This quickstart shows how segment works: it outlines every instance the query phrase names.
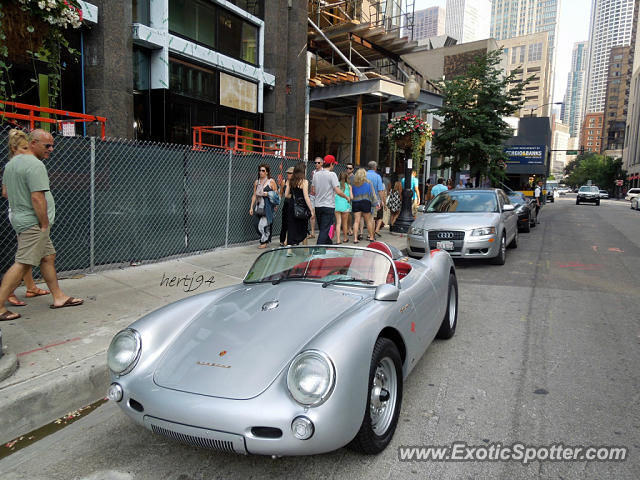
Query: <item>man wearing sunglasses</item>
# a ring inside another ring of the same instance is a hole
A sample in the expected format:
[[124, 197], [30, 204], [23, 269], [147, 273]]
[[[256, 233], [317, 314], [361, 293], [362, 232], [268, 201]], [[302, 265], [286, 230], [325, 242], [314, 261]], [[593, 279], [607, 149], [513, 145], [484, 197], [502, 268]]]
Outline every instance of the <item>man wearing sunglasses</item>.
[[50, 133], [37, 128], [29, 136], [29, 154], [16, 155], [6, 165], [2, 183], [6, 185], [8, 198], [11, 209], [11, 223], [18, 236], [18, 247], [14, 263], [3, 277], [0, 287], [0, 320], [13, 320], [20, 318], [20, 314], [9, 312], [4, 306], [10, 293], [18, 286], [24, 274], [30, 266], [39, 266], [42, 274], [53, 297], [53, 303], [49, 308], [61, 308], [81, 305], [84, 300], [65, 295], [59, 287], [55, 265], [55, 251], [49, 235], [51, 226], [55, 218], [55, 203], [50, 191], [47, 169], [42, 161], [49, 158], [54, 146], [54, 139]]
[[[315, 157], [314, 162], [315, 170], [311, 170], [311, 177], [312, 183], [315, 173], [319, 172], [323, 170], [323, 164], [324, 162], [322, 157]], [[311, 188], [309, 194], [310, 200], [315, 209], [315, 189], [311, 184]], [[315, 224], [316, 220], [312, 219], [310, 224], [311, 228], [311, 232], [307, 238], [315, 238]]]

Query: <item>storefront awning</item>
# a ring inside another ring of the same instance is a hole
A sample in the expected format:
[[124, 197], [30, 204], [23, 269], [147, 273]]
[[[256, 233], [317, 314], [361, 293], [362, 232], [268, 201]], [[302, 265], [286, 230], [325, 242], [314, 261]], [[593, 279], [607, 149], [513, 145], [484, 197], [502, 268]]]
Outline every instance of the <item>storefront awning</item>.
[[[403, 96], [403, 83], [380, 78], [376, 78], [321, 87], [310, 88], [310, 107], [315, 109], [330, 110], [337, 113], [350, 114], [355, 114], [360, 99], [362, 99], [362, 107], [363, 113], [381, 113], [407, 111], [407, 102]], [[432, 92], [422, 90], [418, 99], [416, 110], [439, 108], [442, 104], [442, 96]]]

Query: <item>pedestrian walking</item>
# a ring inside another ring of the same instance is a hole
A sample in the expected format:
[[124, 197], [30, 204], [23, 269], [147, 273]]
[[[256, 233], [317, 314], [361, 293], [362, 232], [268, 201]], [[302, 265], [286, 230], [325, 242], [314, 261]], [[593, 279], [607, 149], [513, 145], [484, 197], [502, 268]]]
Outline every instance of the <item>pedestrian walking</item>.
[[315, 194], [315, 211], [318, 223], [318, 245], [331, 245], [332, 241], [328, 234], [335, 217], [335, 193], [348, 201], [352, 200], [339, 188], [338, 178], [332, 170], [337, 163], [333, 155], [326, 155], [323, 160], [323, 170], [315, 172], [312, 180], [313, 190]]
[[371, 160], [367, 165], [368, 169], [366, 173], [367, 178], [372, 184], [377, 197], [377, 201], [375, 205], [372, 204], [372, 214], [374, 221], [374, 231], [369, 230], [369, 236], [375, 238], [376, 235], [380, 236], [379, 231], [382, 225], [383, 211], [382, 205], [386, 203], [386, 192], [382, 178], [376, 170], [377, 168], [377, 162]]
[[401, 210], [402, 202], [402, 185], [400, 181], [396, 181], [393, 188], [390, 193], [388, 199], [388, 206], [391, 214], [390, 219], [390, 225], [393, 226], [399, 215]]
[[438, 177], [437, 183], [431, 190], [431, 194], [434, 198], [435, 197], [442, 192], [443, 192], [448, 190], [446, 186], [444, 184], [444, 180], [441, 176], [439, 179]]
[[[348, 181], [349, 185], [353, 185], [353, 179], [355, 175], [353, 163], [347, 163], [346, 168], [346, 169], [348, 176]], [[350, 212], [348, 218], [348, 234], [349, 236], [353, 235], [353, 214], [354, 213]]]
[[260, 244], [258, 248], [262, 249], [266, 248], [271, 241], [274, 206], [269, 198], [268, 192], [271, 191], [277, 192], [277, 186], [275, 180], [270, 177], [270, 167], [266, 164], [261, 164], [258, 168], [258, 178], [254, 182], [254, 186], [249, 213], [253, 218], [253, 224], [260, 238]]
[[369, 232], [369, 241], [375, 241], [372, 211], [378, 201], [373, 185], [367, 178], [367, 173], [363, 168], [359, 168], [355, 175], [352, 187], [352, 209], [354, 216], [354, 222], [353, 226], [354, 232], [354, 244], [358, 244], [358, 231], [360, 224], [360, 220], [363, 216]]
[[459, 183], [457, 187], [459, 189], [466, 189], [466, 187], [462, 178], [459, 181]]
[[538, 214], [542, 204], [543, 181], [539, 181], [534, 191], [534, 196], [536, 203], [536, 224], [538, 224]]
[[[417, 170], [412, 170], [411, 182], [411, 186], [410, 188], [412, 192], [412, 215], [415, 217], [417, 214], [417, 209], [420, 202], [419, 183], [417, 176]], [[405, 187], [404, 183], [405, 181], [404, 176], [401, 180], [402, 189]]]
[[[341, 244], [342, 240], [341, 236], [344, 235], [344, 242], [348, 241], [348, 221], [351, 210], [351, 203], [337, 194], [335, 194], [335, 207], [336, 229], [335, 229], [337, 237], [336, 244]], [[351, 188], [348, 182], [348, 172], [342, 172], [339, 176], [339, 185], [342, 191], [351, 199]]]
[[446, 182], [446, 188], [449, 190], [455, 189], [454, 188], [453, 182], [451, 178], [450, 177]]
[[286, 187], [288, 186], [291, 179], [294, 171], [294, 167], [289, 167], [286, 172], [286, 179], [284, 179], [280, 187], [281, 206], [282, 214], [282, 218], [280, 236], [280, 246], [284, 246], [287, 245], [287, 237], [289, 217], [289, 208], [290, 198], [287, 198], [285, 194], [286, 192]]
[[[9, 159], [19, 154], [29, 154], [29, 145], [28, 138], [25, 132], [15, 129], [9, 131], [8, 149], [9, 147]], [[32, 276], [32, 268], [30, 265], [22, 278], [26, 287], [26, 298], [32, 298], [38, 296], [50, 294], [48, 290], [38, 288]], [[13, 290], [6, 301], [13, 306], [27, 306], [25, 302], [18, 299]], [[8, 197], [6, 184], [2, 183], [2, 195], [5, 199]], [[9, 207], [8, 212], [9, 219], [11, 222], [11, 210]]]
[[4, 275], [0, 288], [0, 320], [14, 320], [22, 316], [6, 309], [5, 302], [18, 285], [30, 266], [40, 266], [40, 270], [53, 297], [53, 303], [49, 308], [57, 308], [78, 306], [83, 304], [83, 300], [66, 295], [59, 286], [55, 266], [56, 253], [50, 238], [50, 229], [55, 219], [55, 202], [50, 190], [47, 170], [42, 160], [48, 159], [54, 147], [54, 140], [51, 134], [40, 129], [35, 129], [29, 136], [29, 154], [17, 154], [7, 163], [3, 177], [3, 182], [7, 187], [7, 193], [11, 211], [11, 223], [18, 236], [18, 246], [15, 262]]
[[[314, 160], [314, 165], [315, 169], [311, 172], [311, 179], [312, 183], [316, 172], [322, 171], [323, 167], [323, 157], [316, 157]], [[309, 234], [308, 238], [315, 238], [315, 223], [317, 218], [310, 220], [311, 229], [311, 233]], [[315, 209], [315, 192], [312, 185], [311, 186], [310, 195], [310, 199]]]
[[[315, 211], [309, 195], [309, 183], [306, 177], [306, 166], [305, 162], [299, 162], [294, 168], [293, 172], [286, 186], [285, 193], [285, 198], [289, 198], [287, 245], [298, 245], [306, 242], [309, 230], [309, 219], [312, 223], [315, 219]], [[300, 205], [306, 205], [309, 210], [310, 218], [299, 218], [295, 216], [294, 203]]]

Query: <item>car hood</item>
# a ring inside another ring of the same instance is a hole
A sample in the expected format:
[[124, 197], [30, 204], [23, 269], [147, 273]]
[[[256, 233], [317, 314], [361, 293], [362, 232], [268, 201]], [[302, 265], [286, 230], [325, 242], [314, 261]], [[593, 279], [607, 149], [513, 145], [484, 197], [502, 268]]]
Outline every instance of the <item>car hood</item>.
[[[155, 369], [154, 382], [159, 386], [197, 394], [234, 399], [247, 399], [257, 396], [267, 388], [300, 350], [321, 330], [347, 310], [364, 301], [366, 295], [349, 292], [340, 287], [323, 288], [317, 283], [295, 281], [273, 285], [269, 283], [243, 286], [201, 311], [169, 347]], [[277, 302], [277, 307], [268, 309], [268, 302]]]
[[486, 226], [497, 225], [499, 218], [499, 213], [486, 213], [480, 212], [478, 213], [428, 213], [422, 216], [423, 224], [422, 228], [432, 230], [464, 230], [482, 227]]

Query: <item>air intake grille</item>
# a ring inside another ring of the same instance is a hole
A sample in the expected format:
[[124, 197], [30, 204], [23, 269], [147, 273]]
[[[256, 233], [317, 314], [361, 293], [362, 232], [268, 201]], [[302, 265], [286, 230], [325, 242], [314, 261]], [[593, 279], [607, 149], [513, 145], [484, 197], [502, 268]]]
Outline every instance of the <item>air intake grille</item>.
[[179, 433], [151, 424], [151, 427], [153, 432], [182, 443], [199, 447], [230, 453], [236, 453], [232, 443], [232, 442], [205, 438]]
[[429, 231], [429, 240], [437, 241], [450, 240], [464, 240], [465, 235], [465, 231]]

